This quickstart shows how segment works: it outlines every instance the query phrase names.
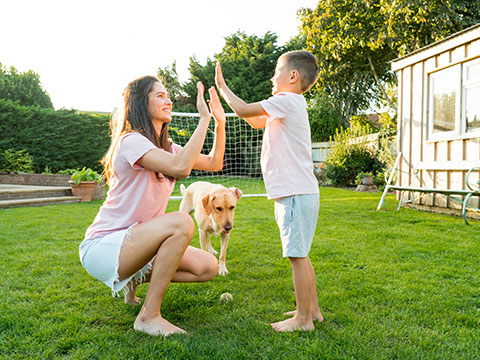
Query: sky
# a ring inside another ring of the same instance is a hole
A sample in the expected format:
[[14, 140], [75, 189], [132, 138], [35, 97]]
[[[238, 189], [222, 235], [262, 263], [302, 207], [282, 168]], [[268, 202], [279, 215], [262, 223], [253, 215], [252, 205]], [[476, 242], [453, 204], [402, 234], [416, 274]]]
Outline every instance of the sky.
[[0, 63], [5, 67], [13, 66], [20, 72], [31, 70], [38, 74], [43, 87], [50, 96], [56, 110], [62, 108], [78, 110], [109, 112], [121, 105], [121, 95], [128, 82], [142, 75], [156, 75], [159, 67], [171, 66], [175, 60], [180, 81], [186, 81], [189, 77], [188, 67], [190, 57], [194, 55], [201, 64], [205, 64], [207, 59], [222, 50], [226, 37], [238, 31], [251, 35], [263, 36], [267, 31], [277, 34], [279, 46], [298, 34], [301, 23], [297, 16], [297, 10], [303, 7], [315, 8], [318, 0], [159, 0], [0, 0]]

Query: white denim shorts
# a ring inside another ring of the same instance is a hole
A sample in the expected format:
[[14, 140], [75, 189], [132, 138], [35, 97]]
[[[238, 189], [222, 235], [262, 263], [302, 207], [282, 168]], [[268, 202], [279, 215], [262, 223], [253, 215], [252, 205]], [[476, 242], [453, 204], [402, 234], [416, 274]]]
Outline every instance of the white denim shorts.
[[103, 237], [93, 239], [93, 240], [86, 239], [80, 244], [79, 249], [80, 260], [83, 266], [90, 275], [101, 281], [112, 289], [112, 295], [116, 295], [120, 291], [128, 292], [130, 288], [125, 286], [133, 279], [140, 284], [144, 279], [146, 274], [152, 267], [153, 259], [136, 273], [120, 281], [118, 276], [119, 258], [120, 253], [124, 240], [128, 238], [132, 228], [137, 224], [134, 224], [128, 228], [111, 233]]
[[319, 194], [307, 194], [305, 195], [294, 195], [275, 199], [275, 218], [280, 231], [280, 235], [282, 243], [283, 257], [307, 257], [310, 250], [314, 235], [319, 211]]

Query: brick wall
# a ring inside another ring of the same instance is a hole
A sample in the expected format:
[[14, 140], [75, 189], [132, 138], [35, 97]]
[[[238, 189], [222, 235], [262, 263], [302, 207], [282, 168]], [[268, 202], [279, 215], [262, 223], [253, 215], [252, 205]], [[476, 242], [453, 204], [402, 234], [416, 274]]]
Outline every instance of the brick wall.
[[[38, 174], [0, 174], [0, 184], [30, 185], [47, 186], [70, 186], [68, 182], [70, 175], [66, 175]], [[96, 200], [99, 199], [104, 199], [105, 195], [105, 186], [102, 182], [102, 184], [96, 184], [94, 190], [93, 194], [92, 199]]]

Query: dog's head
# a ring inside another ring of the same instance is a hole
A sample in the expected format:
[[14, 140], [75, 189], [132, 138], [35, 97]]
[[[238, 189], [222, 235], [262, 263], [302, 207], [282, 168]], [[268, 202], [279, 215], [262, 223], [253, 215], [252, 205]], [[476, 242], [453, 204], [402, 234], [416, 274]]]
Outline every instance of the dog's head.
[[219, 189], [206, 195], [202, 199], [202, 203], [206, 214], [213, 217], [214, 221], [219, 225], [223, 233], [228, 234], [233, 227], [234, 217], [234, 211], [236, 207], [237, 200], [242, 196], [241, 190], [235, 187]]

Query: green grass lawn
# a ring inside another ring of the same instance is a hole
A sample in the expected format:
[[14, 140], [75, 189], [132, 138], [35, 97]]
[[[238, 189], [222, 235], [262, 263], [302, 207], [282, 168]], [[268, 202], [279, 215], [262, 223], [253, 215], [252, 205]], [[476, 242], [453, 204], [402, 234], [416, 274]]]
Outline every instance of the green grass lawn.
[[[171, 284], [166, 294], [162, 310], [164, 317], [188, 331], [189, 336], [153, 337], [134, 331], [132, 327], [138, 308], [124, 305], [122, 298], [112, 298], [109, 288], [88, 275], [79, 262], [78, 245], [102, 202], [0, 210], [0, 359], [339, 359], [480, 359], [480, 223], [472, 220], [472, 226], [466, 226], [460, 218], [405, 209], [393, 212], [396, 202], [391, 194], [387, 199], [388, 211], [375, 212], [381, 193], [369, 194], [321, 187], [321, 205], [316, 234], [310, 257], [316, 271], [319, 301], [325, 320], [309, 333], [275, 333], [268, 323], [284, 319], [283, 312], [295, 308], [295, 299], [288, 260], [281, 258], [281, 246], [273, 214], [273, 202], [262, 198], [244, 198], [239, 201], [227, 258], [230, 275], [200, 284]], [[234, 303], [219, 303], [220, 294], [227, 291], [234, 295]], [[179, 200], [169, 203], [168, 211], [177, 210]], [[139, 288], [139, 295], [144, 297], [148, 285]], [[199, 246], [197, 234], [191, 244]], [[214, 240], [214, 247], [219, 248], [219, 240]]]

